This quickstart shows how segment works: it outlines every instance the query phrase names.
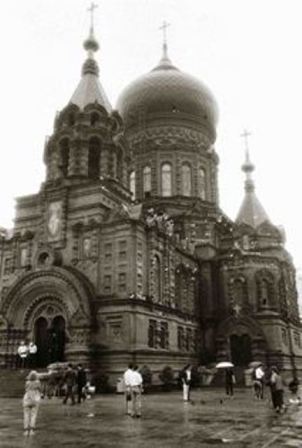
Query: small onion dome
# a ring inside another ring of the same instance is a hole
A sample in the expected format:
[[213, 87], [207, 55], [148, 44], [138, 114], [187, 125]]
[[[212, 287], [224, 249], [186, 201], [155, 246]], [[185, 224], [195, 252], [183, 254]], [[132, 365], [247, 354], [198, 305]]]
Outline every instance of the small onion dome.
[[99, 74], [99, 68], [97, 63], [94, 59], [90, 58], [87, 58], [82, 67], [82, 75], [91, 74], [98, 76]]
[[250, 173], [254, 171], [255, 167], [248, 159], [241, 167], [242, 171], [246, 173]]
[[91, 51], [95, 52], [98, 51], [99, 47], [99, 45], [97, 41], [93, 35], [94, 34], [90, 33], [90, 36], [84, 41], [83, 46], [86, 51]]
[[194, 77], [181, 71], [173, 65], [165, 53], [158, 65], [153, 70], [130, 83], [123, 91], [119, 97], [116, 107], [123, 119], [126, 126], [138, 125], [140, 120], [139, 116], [140, 112], [144, 112], [144, 120], [148, 121], [152, 121], [157, 119], [178, 117], [178, 119], [185, 119], [193, 121], [203, 125], [209, 132], [213, 139], [215, 139], [218, 116], [218, 108], [215, 100], [209, 89], [200, 81]]

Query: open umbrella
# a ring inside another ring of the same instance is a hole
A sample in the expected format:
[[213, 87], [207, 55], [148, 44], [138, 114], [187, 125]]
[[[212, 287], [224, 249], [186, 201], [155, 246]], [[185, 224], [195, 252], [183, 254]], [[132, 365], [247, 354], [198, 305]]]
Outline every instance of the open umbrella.
[[226, 361], [222, 361], [224, 362], [219, 362], [216, 366], [216, 368], [220, 369], [221, 368], [231, 368], [235, 366], [230, 362]]
[[261, 361], [254, 361], [250, 362], [248, 366], [250, 367], [248, 368], [256, 368], [263, 364]]

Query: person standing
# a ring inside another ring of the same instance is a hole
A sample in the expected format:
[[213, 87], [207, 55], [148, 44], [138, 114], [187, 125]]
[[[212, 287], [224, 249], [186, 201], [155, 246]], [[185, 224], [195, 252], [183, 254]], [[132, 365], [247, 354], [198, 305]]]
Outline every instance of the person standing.
[[131, 408], [131, 416], [134, 417], [140, 418], [141, 416], [141, 398], [143, 382], [142, 376], [139, 372], [137, 366], [135, 366], [130, 377], [131, 400], [132, 405]]
[[181, 378], [183, 387], [183, 399], [185, 402], [190, 401], [190, 388], [192, 377], [192, 366], [189, 364], [185, 366], [181, 374]]
[[131, 412], [129, 407], [131, 399], [131, 379], [133, 372], [133, 364], [129, 364], [127, 369], [124, 373], [123, 377], [124, 387], [124, 391], [125, 403], [126, 413], [127, 415], [131, 415]]
[[283, 380], [280, 373], [278, 368], [274, 365], [271, 369], [270, 384], [271, 390], [272, 402], [273, 406], [277, 413], [283, 412], [285, 408], [283, 398], [283, 392], [284, 394], [283, 385]]
[[18, 363], [17, 367], [25, 368], [26, 364], [26, 360], [29, 354], [28, 347], [25, 342], [26, 341], [21, 341], [19, 346], [17, 350], [18, 358]]
[[28, 353], [29, 361], [29, 365], [31, 368], [36, 367], [36, 361], [37, 347], [35, 343], [34, 342], [30, 342], [28, 346]]
[[301, 400], [298, 394], [299, 388], [299, 381], [297, 377], [298, 376], [294, 376], [292, 380], [289, 382], [288, 386], [289, 390], [291, 393], [290, 403], [293, 403], [300, 404]]
[[86, 396], [84, 393], [84, 389], [86, 385], [87, 381], [87, 377], [86, 372], [82, 365], [80, 364], [78, 364], [77, 373], [77, 379], [76, 377], [77, 385], [77, 389], [78, 403], [80, 404], [82, 399], [85, 400]]
[[66, 404], [69, 397], [71, 398], [72, 404], [73, 405], [75, 404], [74, 389], [76, 382], [76, 374], [73, 368], [72, 364], [68, 364], [68, 367], [66, 372], [64, 376], [64, 379], [66, 387], [66, 393], [62, 404]]
[[31, 371], [28, 376], [25, 385], [25, 393], [23, 399], [24, 425], [24, 435], [33, 435], [36, 427], [36, 422], [41, 396], [41, 383], [38, 378], [38, 375], [36, 371]]
[[227, 368], [225, 372], [225, 386], [226, 394], [232, 396], [233, 396], [234, 392], [235, 376], [233, 371], [231, 368]]

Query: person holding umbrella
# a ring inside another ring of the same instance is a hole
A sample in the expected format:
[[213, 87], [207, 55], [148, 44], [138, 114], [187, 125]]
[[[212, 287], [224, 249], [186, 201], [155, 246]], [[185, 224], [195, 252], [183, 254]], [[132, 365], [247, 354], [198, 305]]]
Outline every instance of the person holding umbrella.
[[235, 376], [233, 371], [232, 368], [227, 368], [225, 371], [225, 386], [226, 394], [232, 396], [233, 396], [234, 392]]
[[231, 362], [225, 361], [218, 363], [215, 368], [221, 369], [225, 369], [225, 390], [227, 395], [233, 396], [234, 392], [234, 388], [233, 387], [235, 383], [236, 382], [234, 373], [232, 369], [234, 366]]

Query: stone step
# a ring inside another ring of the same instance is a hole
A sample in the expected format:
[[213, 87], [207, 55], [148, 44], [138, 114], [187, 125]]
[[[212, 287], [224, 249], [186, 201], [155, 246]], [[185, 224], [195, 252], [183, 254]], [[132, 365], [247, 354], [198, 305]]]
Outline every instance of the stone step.
[[15, 398], [22, 397], [24, 393], [25, 385], [26, 378], [30, 370], [24, 369], [20, 370], [0, 369], [0, 397], [8, 397]]

